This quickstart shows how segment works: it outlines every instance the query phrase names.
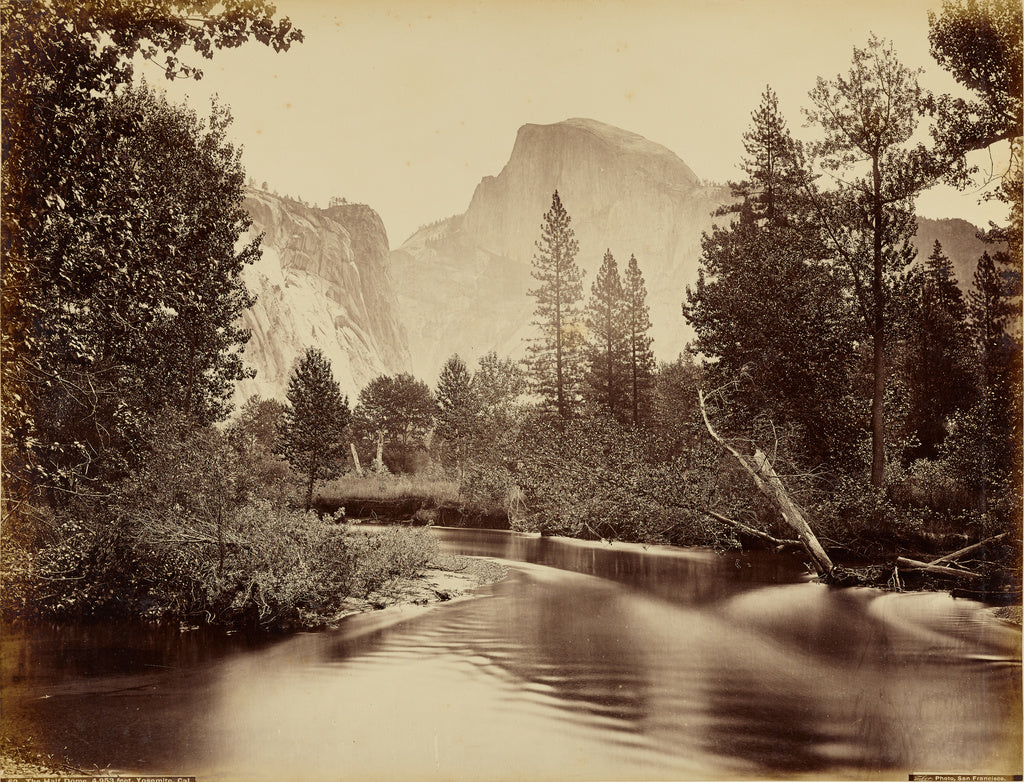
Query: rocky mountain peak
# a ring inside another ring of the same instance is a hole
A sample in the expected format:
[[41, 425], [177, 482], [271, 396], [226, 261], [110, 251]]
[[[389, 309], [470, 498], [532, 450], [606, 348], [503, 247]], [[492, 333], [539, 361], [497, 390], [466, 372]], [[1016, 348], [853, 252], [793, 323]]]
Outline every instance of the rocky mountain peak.
[[523, 338], [529, 335], [533, 302], [526, 293], [531, 286], [530, 267], [542, 220], [556, 188], [570, 216], [580, 247], [577, 261], [587, 274], [584, 285], [587, 292], [606, 248], [623, 264], [635, 253], [646, 280], [654, 325], [655, 349], [660, 357], [673, 358], [685, 344], [680, 307], [685, 285], [695, 279], [701, 232], [710, 228], [714, 209], [731, 198], [726, 187], [703, 187], [694, 171], [670, 150], [637, 134], [590, 119], [576, 118], [548, 125], [526, 124], [519, 129], [507, 165], [496, 175], [482, 178], [465, 213], [420, 230], [392, 255], [394, 278], [417, 374], [434, 377], [447, 356], [456, 351], [468, 361], [488, 350], [515, 356], [523, 355]]

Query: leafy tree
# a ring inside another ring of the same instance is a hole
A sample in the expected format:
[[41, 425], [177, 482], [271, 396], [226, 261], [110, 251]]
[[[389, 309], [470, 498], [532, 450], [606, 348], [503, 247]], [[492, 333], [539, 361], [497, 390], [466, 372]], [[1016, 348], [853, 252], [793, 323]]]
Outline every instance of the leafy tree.
[[444, 444], [449, 446], [451, 457], [454, 461], [456, 473], [461, 479], [468, 448], [472, 435], [477, 404], [472, 387], [472, 379], [464, 361], [456, 354], [449, 358], [442, 370], [436, 390], [437, 412], [435, 434]]
[[353, 412], [353, 422], [356, 429], [364, 438], [379, 441], [396, 452], [397, 461], [404, 470], [410, 470], [412, 466], [412, 453], [415, 449], [425, 447], [425, 438], [434, 426], [437, 404], [428, 386], [408, 373], [401, 373], [395, 376], [382, 375], [372, 380], [360, 392], [357, 404]]
[[648, 431], [657, 433], [662, 439], [662, 448], [669, 456], [678, 457], [696, 448], [698, 443], [706, 440], [706, 433], [699, 418], [698, 390], [704, 387], [705, 372], [688, 347], [673, 362], [661, 362], [652, 379], [651, 400]]
[[[940, 14], [929, 13], [931, 52], [936, 61], [974, 94], [972, 101], [945, 97], [937, 103], [938, 117], [933, 133], [939, 145], [953, 153], [984, 149], [1002, 141], [1009, 141], [1008, 164], [994, 195], [1010, 207], [1006, 226], [992, 226], [987, 238], [1007, 246], [982, 257], [969, 303], [982, 354], [982, 398], [962, 423], [950, 452], [963, 454], [960, 464], [970, 469], [974, 453], [975, 484], [981, 491], [983, 509], [989, 507], [989, 495], [994, 494], [1012, 524], [1019, 525], [1021, 473], [1024, 468], [1020, 428], [1024, 405], [1022, 398], [1020, 306], [1024, 265], [1024, 98], [1021, 91], [1022, 69], [1022, 7], [1013, 0], [944, 0]], [[966, 432], [978, 433], [973, 439]]]
[[473, 375], [472, 382], [473, 391], [484, 410], [510, 409], [526, 390], [526, 380], [520, 366], [513, 360], [500, 358], [494, 351], [490, 351], [479, 359], [478, 366]]
[[527, 390], [527, 382], [520, 364], [508, 358], [500, 358], [492, 351], [481, 357], [473, 374], [471, 387], [474, 411], [467, 463], [460, 482], [460, 491], [470, 499], [487, 503], [497, 502], [509, 509], [510, 500], [518, 496], [514, 475], [516, 464], [520, 454], [519, 432], [525, 419], [529, 417], [529, 410], [520, 403], [520, 398]]
[[268, 453], [278, 453], [281, 449], [281, 434], [284, 423], [285, 404], [276, 399], [265, 399], [256, 394], [247, 399], [241, 408], [237, 417], [227, 429], [228, 436], [237, 449], [251, 451], [264, 451]]
[[38, 268], [32, 285], [40, 285], [40, 297], [24, 304], [33, 308], [33, 326], [20, 346], [10, 345], [25, 404], [8, 431], [17, 450], [33, 468], [31, 478], [39, 484], [66, 492], [123, 474], [138, 458], [148, 425], [159, 408], [170, 405], [202, 425], [222, 419], [229, 410], [234, 381], [253, 374], [242, 366], [241, 352], [249, 334], [238, 327], [238, 318], [253, 302], [241, 278], [242, 267], [259, 257], [258, 240], [234, 249], [251, 221], [241, 206], [243, 174], [239, 154], [225, 139], [230, 116], [216, 105], [207, 125], [192, 112], [169, 104], [144, 86], [112, 99], [98, 121], [132, 125], [134, 132], [102, 143], [113, 166], [98, 181], [81, 184], [81, 210], [56, 210], [45, 218], [45, 249], [51, 269]]
[[1024, 99], [1021, 92], [1022, 66], [1022, 7], [1012, 0], [944, 0], [941, 14], [929, 13], [931, 53], [938, 63], [975, 94], [974, 101], [944, 96], [937, 101], [937, 122], [932, 132], [939, 146], [951, 155], [982, 149], [1002, 141], [1010, 142], [1008, 163], [994, 196], [1006, 202], [1010, 209], [1008, 226], [993, 226], [987, 237], [994, 242], [1006, 242], [1006, 250], [997, 250], [992, 259], [1004, 280], [1003, 284], [1009, 296], [1020, 297], [1023, 264], [1021, 238], [1024, 231]]
[[975, 383], [972, 370], [973, 358], [967, 330], [965, 302], [956, 281], [952, 263], [944, 254], [940, 242], [936, 240], [932, 253], [927, 260], [921, 277], [918, 307], [919, 314], [910, 363], [911, 383], [910, 426], [916, 433], [920, 444], [913, 455], [919, 457], [936, 458], [940, 444], [945, 435], [947, 418], [956, 410], [969, 408], [975, 392]]
[[877, 487], [884, 485], [886, 453], [885, 420], [887, 338], [891, 329], [891, 287], [913, 258], [908, 241], [916, 229], [913, 217], [913, 199], [945, 170], [931, 153], [912, 142], [924, 96], [917, 79], [918, 72], [908, 69], [898, 59], [891, 44], [872, 36], [865, 48], [855, 47], [850, 71], [830, 81], [820, 78], [810, 95], [813, 106], [804, 111], [811, 125], [819, 127], [825, 138], [815, 146], [820, 167], [843, 178], [824, 206], [819, 202], [824, 231], [831, 248], [846, 266], [865, 329], [873, 345], [871, 427], [872, 449], [871, 484]]
[[977, 96], [972, 100], [942, 96], [937, 103], [938, 121], [934, 132], [937, 140], [957, 150], [983, 149], [999, 141], [1011, 140], [1024, 135], [1024, 100], [1021, 93], [1022, 69], [1022, 7], [1016, 0], [943, 0], [941, 13], [929, 12], [929, 40], [932, 58]]
[[556, 190], [553, 195], [550, 209], [545, 213], [533, 263], [532, 276], [541, 284], [528, 292], [537, 300], [533, 324], [539, 327], [541, 335], [528, 346], [527, 365], [534, 390], [542, 397], [547, 408], [556, 412], [563, 419], [569, 417], [577, 403], [577, 387], [579, 380], [581, 343], [579, 302], [582, 296], [582, 274], [575, 262], [578, 244], [568, 215]]
[[245, 402], [238, 415], [225, 429], [225, 433], [240, 463], [238, 482], [238, 491], [248, 498], [268, 500], [277, 508], [283, 507], [291, 494], [295, 475], [291, 470], [288, 462], [282, 458], [283, 445], [281, 437], [285, 424], [286, 404], [276, 399], [264, 399], [255, 394]]
[[[230, 317], [215, 327], [217, 346], [210, 344], [212, 315], [190, 324], [167, 292], [199, 283], [211, 288], [193, 288], [204, 310], [213, 298], [240, 305], [244, 294], [232, 284], [232, 263], [253, 258], [254, 246], [234, 253], [235, 240], [244, 228], [237, 215], [238, 160], [224, 140], [227, 113], [216, 109], [206, 131], [186, 111], [169, 108], [145, 89], [129, 91], [135, 55], [162, 60], [168, 77], [202, 75], [177, 58], [184, 48], [210, 58], [215, 49], [237, 47], [252, 37], [281, 51], [302, 38], [286, 19], [275, 24], [272, 6], [260, 0], [213, 9], [175, 0], [145, 4], [107, 0], [85, 4], [69, 0], [30, 0], [0, 4], [4, 88], [0, 102], [0, 121], [4, 128], [4, 152], [0, 175], [2, 206], [2, 333], [5, 484], [41, 485], [56, 493], [88, 491], [103, 476], [116, 476], [138, 458], [152, 410], [169, 402], [206, 421], [224, 413], [222, 389], [239, 367], [228, 357], [242, 341]], [[160, 398], [173, 385], [173, 398]], [[196, 269], [212, 263], [206, 274]]]
[[626, 334], [629, 356], [628, 364], [631, 411], [631, 419], [634, 426], [639, 426], [643, 413], [649, 408], [649, 397], [655, 366], [654, 355], [651, 349], [652, 339], [648, 333], [651, 327], [649, 308], [646, 302], [647, 293], [644, 280], [635, 255], [631, 255], [627, 268], [624, 284], [624, 302], [626, 325]]
[[588, 365], [587, 380], [595, 404], [599, 411], [618, 420], [623, 418], [628, 404], [629, 360], [629, 344], [627, 340], [624, 293], [617, 265], [609, 249], [604, 256], [595, 281], [591, 287], [591, 296], [586, 309], [586, 322], [588, 329], [588, 343], [585, 350]]
[[311, 507], [314, 482], [318, 477], [328, 477], [337, 471], [339, 462], [344, 452], [343, 431], [350, 421], [349, 401], [342, 393], [328, 361], [318, 348], [309, 347], [292, 372], [287, 392], [288, 403], [284, 412], [284, 424], [281, 435], [284, 455], [289, 462], [306, 477], [305, 510]]

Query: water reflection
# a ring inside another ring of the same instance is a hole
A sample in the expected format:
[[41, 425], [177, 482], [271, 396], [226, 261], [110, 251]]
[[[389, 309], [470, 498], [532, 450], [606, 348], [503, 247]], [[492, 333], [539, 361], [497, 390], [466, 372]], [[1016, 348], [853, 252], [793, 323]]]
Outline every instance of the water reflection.
[[441, 530], [442, 544], [450, 551], [518, 559], [506, 581], [481, 588], [477, 599], [352, 617], [337, 631], [260, 644], [190, 635], [129, 640], [103, 630], [73, 642], [52, 633], [21, 634], [3, 640], [4, 730], [19, 720], [86, 762], [157, 773], [189, 773], [212, 779], [636, 779], [775, 777], [892, 778], [914, 771], [1020, 773], [1021, 762], [1020, 632], [984, 614], [978, 604], [941, 595], [892, 595], [864, 589], [831, 589], [808, 582], [798, 559], [738, 557], [550, 540], [504, 533]]

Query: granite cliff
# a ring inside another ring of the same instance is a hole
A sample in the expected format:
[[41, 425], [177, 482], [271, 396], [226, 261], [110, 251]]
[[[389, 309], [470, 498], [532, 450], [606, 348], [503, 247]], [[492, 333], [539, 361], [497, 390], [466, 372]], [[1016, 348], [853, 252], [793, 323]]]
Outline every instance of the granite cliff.
[[254, 393], [283, 400], [294, 361], [309, 346], [319, 347], [331, 362], [335, 377], [353, 404], [359, 389], [378, 374], [408, 371], [411, 365], [405, 332], [398, 319], [389, 268], [389, 243], [382, 220], [370, 207], [360, 204], [341, 204], [322, 209], [250, 188], [243, 204], [254, 221], [248, 237], [263, 234], [261, 260], [243, 272], [248, 289], [259, 297], [242, 322], [253, 333], [245, 351], [246, 363], [257, 370], [256, 378], [238, 383], [235, 400], [241, 402]]
[[578, 262], [586, 274], [584, 285], [586, 297], [604, 252], [609, 248], [623, 270], [630, 254], [635, 254], [646, 279], [656, 355], [666, 360], [677, 355], [691, 336], [679, 312], [686, 284], [695, 281], [702, 231], [711, 228], [713, 210], [730, 198], [727, 187], [702, 185], [696, 174], [671, 151], [636, 134], [588, 119], [573, 119], [550, 125], [524, 125], [518, 132], [509, 161], [498, 175], [485, 177], [478, 186], [465, 213], [420, 229], [390, 256], [400, 310], [409, 335], [415, 374], [434, 379], [446, 358], [456, 351], [469, 362], [490, 349], [515, 357], [523, 356], [523, 339], [532, 333], [531, 263], [542, 220], [556, 188], [570, 216], [579, 244]]

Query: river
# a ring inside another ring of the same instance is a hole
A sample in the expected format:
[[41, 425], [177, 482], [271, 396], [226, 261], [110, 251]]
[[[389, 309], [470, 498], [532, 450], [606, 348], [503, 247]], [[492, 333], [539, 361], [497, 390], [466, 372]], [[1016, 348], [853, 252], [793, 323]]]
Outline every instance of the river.
[[784, 778], [906, 779], [909, 772], [1012, 774], [1021, 772], [1021, 630], [992, 617], [979, 603], [934, 593], [893, 594], [870, 589], [830, 588], [811, 581], [798, 558], [759, 554], [730, 554], [555, 539], [493, 531], [438, 529], [445, 552], [502, 558], [511, 570], [506, 580], [479, 588], [471, 599], [351, 616], [335, 631], [254, 640], [220, 633], [106, 623], [5, 629], [2, 640], [3, 731], [89, 766], [152, 774], [190, 774], [206, 780], [600, 780]]

